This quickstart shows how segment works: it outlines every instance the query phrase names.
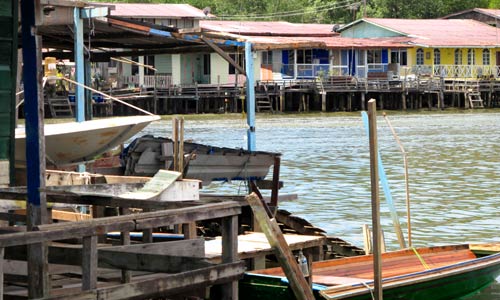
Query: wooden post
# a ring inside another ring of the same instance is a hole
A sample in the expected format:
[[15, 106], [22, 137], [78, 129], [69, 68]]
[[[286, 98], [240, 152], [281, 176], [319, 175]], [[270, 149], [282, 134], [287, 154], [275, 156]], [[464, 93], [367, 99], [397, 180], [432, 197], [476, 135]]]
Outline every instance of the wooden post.
[[366, 94], [363, 92], [361, 92], [361, 110], [364, 111], [366, 110], [365, 105], [366, 98]]
[[178, 164], [179, 146], [178, 148], [179, 143], [178, 120], [175, 116], [172, 120], [172, 132], [173, 152], [173, 161], [174, 171], [178, 171]]
[[[222, 219], [222, 251], [221, 255], [222, 263], [230, 263], [239, 260], [238, 255], [238, 216], [230, 216]], [[222, 294], [223, 292], [222, 299], [227, 300], [238, 300], [238, 281], [233, 281], [222, 286]]]
[[326, 92], [322, 92], [321, 94], [322, 104], [322, 112], [326, 112], [326, 106], [327, 94]]
[[[131, 240], [130, 239], [130, 231], [122, 231], [120, 235], [120, 240], [122, 245], [130, 245]], [[131, 279], [131, 272], [127, 270], [122, 270], [122, 275], [121, 282], [124, 283], [129, 283]], [[120, 215], [124, 215], [129, 214], [129, 209], [127, 208], [120, 208]]]
[[307, 281], [302, 274], [302, 273], [275, 219], [269, 219], [269, 218], [261, 201], [254, 192], [246, 197], [247, 202], [249, 203], [253, 211], [255, 217], [267, 238], [270, 245], [274, 251], [277, 258], [284, 272], [290, 283], [290, 286], [297, 300], [314, 300], [314, 296], [310, 287]]
[[383, 300], [382, 279], [381, 243], [380, 231], [381, 233], [380, 218], [379, 185], [378, 170], [377, 123], [376, 120], [377, 114], [375, 98], [368, 101], [369, 130], [370, 146], [370, 162], [371, 184], [372, 214], [373, 242], [373, 252], [374, 292], [375, 300]]
[[4, 292], [3, 289], [4, 283], [4, 279], [3, 264], [4, 260], [5, 248], [1, 247], [3, 248], [0, 248], [0, 300], [3, 300], [3, 296]]
[[178, 140], [179, 138], [178, 145], [178, 169], [177, 171], [181, 173], [180, 179], [184, 178], [183, 177], [184, 165], [184, 119], [182, 116], [178, 121], [178, 127], [179, 125], [178, 134]]
[[98, 258], [97, 253], [97, 236], [89, 236], [83, 237], [82, 262], [82, 289], [83, 291], [95, 289], [97, 286], [97, 262]]
[[278, 205], [279, 183], [280, 169], [281, 158], [277, 155], [274, 159], [273, 173], [272, 186], [271, 197], [270, 206], [272, 207], [273, 213], [275, 213], [277, 209]]

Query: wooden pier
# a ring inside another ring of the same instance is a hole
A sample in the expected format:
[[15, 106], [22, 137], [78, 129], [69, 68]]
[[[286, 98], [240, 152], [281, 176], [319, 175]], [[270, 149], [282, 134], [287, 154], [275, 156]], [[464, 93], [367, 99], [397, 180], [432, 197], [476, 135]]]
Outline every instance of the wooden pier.
[[[390, 79], [385, 75], [377, 76], [373, 75], [366, 78], [360, 78], [352, 76], [340, 76], [303, 80], [278, 80], [257, 82], [256, 89], [256, 112], [298, 112], [319, 111], [328, 112], [365, 110], [368, 99], [377, 97], [379, 109], [406, 110], [458, 108], [468, 109], [477, 108], [493, 108], [500, 107], [500, 82], [495, 79], [468, 79], [421, 76]], [[148, 88], [116, 97], [157, 114], [176, 114], [240, 112], [244, 110], [245, 88], [237, 85], [200, 84]], [[94, 114], [98, 116], [109, 115], [127, 115], [135, 112], [121, 104], [105, 101], [95, 104]]]

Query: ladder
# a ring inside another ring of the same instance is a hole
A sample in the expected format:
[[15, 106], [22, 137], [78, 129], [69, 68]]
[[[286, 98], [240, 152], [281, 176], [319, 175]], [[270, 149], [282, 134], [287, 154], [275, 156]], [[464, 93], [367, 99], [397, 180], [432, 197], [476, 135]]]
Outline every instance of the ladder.
[[483, 101], [481, 97], [481, 93], [476, 91], [471, 91], [467, 93], [467, 95], [471, 109], [478, 108], [484, 108], [484, 106]]
[[272, 113], [274, 112], [273, 110], [271, 98], [269, 96], [268, 89], [266, 85], [262, 85], [263, 89], [264, 90], [256, 91], [255, 95], [256, 105], [257, 112], [262, 112], [267, 111]]
[[67, 97], [48, 97], [47, 100], [52, 118], [67, 117], [71, 117], [73, 116], [73, 112], [71, 104]]

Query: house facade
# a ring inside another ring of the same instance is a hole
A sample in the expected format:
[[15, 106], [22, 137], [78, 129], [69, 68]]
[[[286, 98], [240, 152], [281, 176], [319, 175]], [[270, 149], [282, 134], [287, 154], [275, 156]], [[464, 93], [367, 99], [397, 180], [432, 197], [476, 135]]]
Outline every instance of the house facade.
[[[351, 39], [387, 41], [393, 43], [393, 47], [379, 47], [368, 49], [360, 49], [352, 56], [353, 64], [357, 66], [356, 74], [362, 76], [371, 72], [396, 72], [400, 75], [411, 74], [420, 74], [453, 78], [474, 78], [486, 76], [499, 77], [498, 67], [500, 63], [498, 29], [480, 22], [472, 20], [454, 19], [415, 20], [403, 19], [362, 19], [347, 25], [340, 29], [341, 37]], [[397, 49], [393, 48], [396, 44], [400, 44]]]

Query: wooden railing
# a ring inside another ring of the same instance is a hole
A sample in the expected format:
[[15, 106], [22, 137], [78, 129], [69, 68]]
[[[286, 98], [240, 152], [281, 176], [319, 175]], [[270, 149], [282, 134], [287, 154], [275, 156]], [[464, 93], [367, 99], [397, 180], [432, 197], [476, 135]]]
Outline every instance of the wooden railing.
[[[41, 299], [99, 299], [103, 296], [107, 299], [146, 298], [173, 293], [191, 286], [223, 284], [223, 299], [233, 299], [237, 293], [236, 280], [244, 273], [244, 264], [238, 260], [237, 246], [238, 220], [241, 209], [238, 203], [230, 201], [198, 205], [169, 209], [164, 208], [179, 206], [179, 203], [126, 199], [114, 199], [114, 197], [81, 197], [59, 193], [47, 194], [47, 199], [55, 202], [89, 204], [104, 206], [137, 207], [162, 209], [162, 210], [110, 217], [98, 218], [76, 222], [56, 223], [36, 226], [35, 231], [0, 234], [0, 266], [4, 261], [4, 255], [9, 254], [9, 247], [40, 244], [67, 239], [82, 238], [82, 247], [50, 247], [47, 255], [38, 252], [32, 253], [40, 264], [45, 266], [45, 273], [34, 275], [43, 278], [48, 282], [48, 262], [63, 264], [76, 265], [80, 263], [82, 268], [81, 291], [75, 294], [74, 288], [71, 295], [64, 293], [56, 297], [49, 295], [50, 284], [31, 286], [29, 288], [42, 290], [37, 297]], [[221, 217], [222, 233], [222, 264], [211, 265], [196, 257], [188, 257], [194, 244], [203, 247], [203, 240], [185, 240], [176, 246], [170, 242], [166, 243], [142, 244], [144, 246], [129, 245], [129, 231], [143, 231], [175, 224], [187, 224], [199, 220], [215, 219]], [[106, 268], [122, 269], [122, 273], [132, 270], [166, 273], [153, 277], [134, 277], [134, 282], [130, 281], [130, 275], [122, 277], [122, 284], [98, 286], [97, 267], [103, 267], [103, 261]], [[121, 232], [125, 246], [109, 246], [105, 248], [98, 247], [98, 237], [114, 231]], [[18, 199], [22, 192], [3, 189], [0, 193], [4, 199]], [[3, 271], [0, 267], [0, 296], [4, 293]], [[180, 247], [179, 251], [172, 252], [175, 247]], [[34, 284], [32, 280], [28, 280], [29, 285]]]

